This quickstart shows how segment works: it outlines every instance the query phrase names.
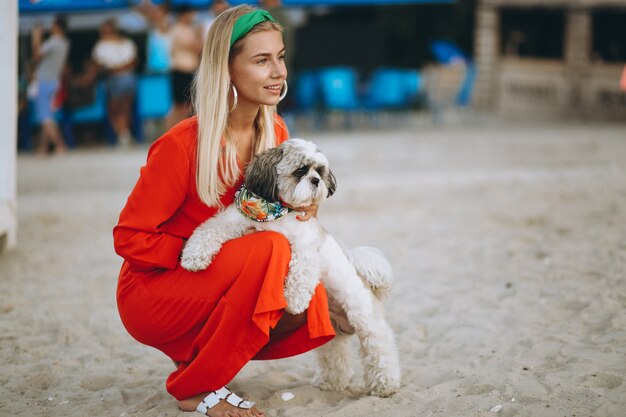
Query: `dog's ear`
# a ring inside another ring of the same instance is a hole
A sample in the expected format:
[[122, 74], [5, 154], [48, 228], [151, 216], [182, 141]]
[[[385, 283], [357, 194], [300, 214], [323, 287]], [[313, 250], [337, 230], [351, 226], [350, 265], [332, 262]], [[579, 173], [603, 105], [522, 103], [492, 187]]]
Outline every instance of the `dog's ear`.
[[279, 200], [277, 183], [278, 177], [276, 167], [283, 155], [283, 150], [280, 148], [271, 148], [260, 153], [250, 162], [245, 172], [245, 183], [248, 190], [267, 201], [274, 202]]
[[334, 175], [330, 169], [328, 169], [326, 174], [323, 179], [326, 184], [328, 190], [328, 194], [327, 197], [328, 197], [332, 196], [335, 192], [337, 187], [336, 180], [335, 176]]

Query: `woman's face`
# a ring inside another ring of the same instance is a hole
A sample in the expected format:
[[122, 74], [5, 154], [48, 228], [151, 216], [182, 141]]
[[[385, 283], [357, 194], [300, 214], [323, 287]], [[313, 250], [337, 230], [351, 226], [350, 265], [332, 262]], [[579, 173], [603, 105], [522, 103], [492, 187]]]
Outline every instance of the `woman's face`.
[[100, 29], [100, 33], [101, 37], [109, 37], [114, 35], [116, 30], [115, 26], [112, 22], [108, 21], [106, 21], [101, 25]]
[[278, 104], [283, 83], [287, 76], [287, 72], [284, 60], [284, 54], [285, 50], [281, 32], [274, 30], [267, 30], [248, 35], [244, 41], [240, 53], [233, 58], [230, 65], [231, 80], [238, 92], [238, 106], [247, 103], [255, 105], [274, 105]]

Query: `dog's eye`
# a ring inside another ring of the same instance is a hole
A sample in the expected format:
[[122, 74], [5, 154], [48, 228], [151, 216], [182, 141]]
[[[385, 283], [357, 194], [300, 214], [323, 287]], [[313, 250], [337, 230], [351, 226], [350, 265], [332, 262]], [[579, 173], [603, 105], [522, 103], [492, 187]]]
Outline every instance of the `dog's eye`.
[[320, 166], [316, 168], [316, 172], [317, 171], [319, 175], [323, 177], [325, 174], [325, 168], [324, 166]]
[[308, 173], [309, 169], [307, 166], [303, 166], [301, 167], [295, 171], [294, 171], [293, 175], [298, 177], [302, 177]]

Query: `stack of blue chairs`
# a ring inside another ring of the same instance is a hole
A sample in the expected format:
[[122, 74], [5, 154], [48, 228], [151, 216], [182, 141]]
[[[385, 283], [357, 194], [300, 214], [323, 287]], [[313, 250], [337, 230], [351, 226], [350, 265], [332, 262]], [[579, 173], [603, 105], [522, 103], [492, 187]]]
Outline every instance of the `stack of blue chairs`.
[[298, 109], [303, 112], [311, 112], [317, 110], [320, 104], [319, 80], [316, 71], [303, 71], [297, 74], [295, 93], [295, 98]]
[[379, 111], [393, 109], [407, 109], [414, 103], [422, 93], [423, 81], [420, 72], [415, 70], [392, 68], [380, 68], [372, 73], [364, 89], [360, 86], [357, 72], [353, 68], [346, 66], [338, 66], [320, 69], [316, 71], [310, 70], [299, 73], [296, 85], [295, 94], [299, 110], [304, 113], [312, 113], [314, 118], [318, 117], [317, 110], [330, 111], [342, 111], [347, 115], [346, 125], [350, 124], [350, 118], [353, 113], [358, 111], [365, 112]]
[[382, 68], [375, 71], [371, 76], [365, 95], [363, 102], [364, 106], [368, 109], [374, 110], [395, 109], [406, 109], [416, 100], [420, 93], [422, 85], [422, 80], [419, 72], [415, 70], [410, 70], [391, 68]]
[[358, 91], [358, 79], [356, 71], [349, 67], [341, 66], [322, 69], [318, 72], [319, 84], [324, 107], [329, 110], [335, 110], [354, 111], [360, 107]]
[[456, 100], [456, 104], [461, 107], [466, 106], [470, 104], [476, 76], [476, 68], [472, 61], [464, 52], [453, 43], [445, 40], [436, 40], [431, 42], [430, 46], [432, 54], [439, 63], [443, 65], [450, 65], [457, 61], [462, 61], [466, 66], [466, 73], [458, 92]]
[[[132, 131], [139, 143], [143, 141], [143, 124], [148, 120], [165, 118], [172, 106], [171, 87], [171, 81], [169, 76], [164, 74], [139, 75], [138, 81]], [[65, 137], [73, 143], [73, 126], [78, 124], [93, 123], [102, 123], [107, 142], [111, 145], [115, 144], [115, 136], [108, 120], [105, 88], [103, 82], [97, 82], [94, 103], [73, 110], [63, 125]]]

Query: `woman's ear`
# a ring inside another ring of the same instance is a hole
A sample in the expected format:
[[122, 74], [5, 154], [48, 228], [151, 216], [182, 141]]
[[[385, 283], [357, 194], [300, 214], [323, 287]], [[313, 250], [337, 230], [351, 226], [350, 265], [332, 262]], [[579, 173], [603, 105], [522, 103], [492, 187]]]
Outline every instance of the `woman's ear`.
[[271, 202], [275, 202], [279, 200], [277, 183], [278, 177], [276, 167], [282, 158], [283, 152], [281, 148], [271, 148], [260, 153], [250, 162], [245, 172], [245, 185], [248, 190], [260, 197]]
[[330, 169], [328, 169], [326, 174], [324, 178], [324, 183], [325, 181], [328, 190], [328, 194], [327, 197], [328, 197], [332, 196], [335, 192], [337, 187], [336, 180], [335, 176], [334, 175]]

